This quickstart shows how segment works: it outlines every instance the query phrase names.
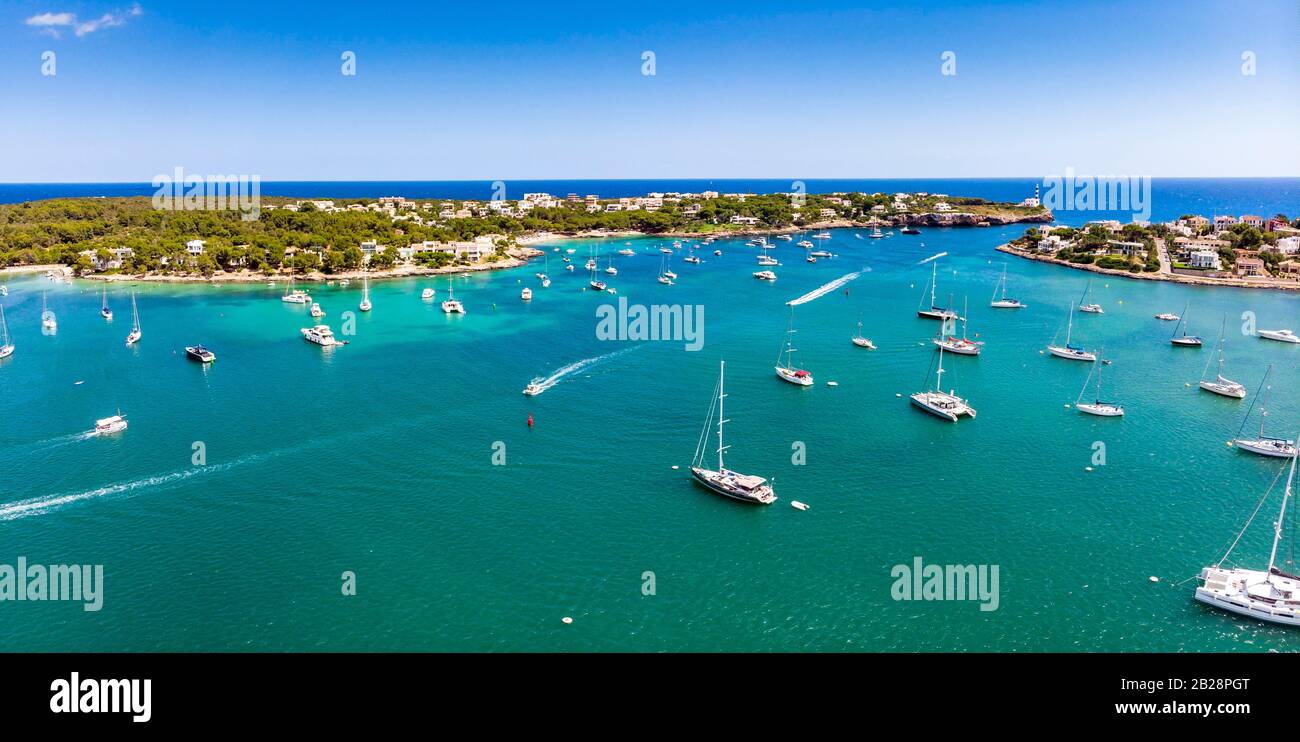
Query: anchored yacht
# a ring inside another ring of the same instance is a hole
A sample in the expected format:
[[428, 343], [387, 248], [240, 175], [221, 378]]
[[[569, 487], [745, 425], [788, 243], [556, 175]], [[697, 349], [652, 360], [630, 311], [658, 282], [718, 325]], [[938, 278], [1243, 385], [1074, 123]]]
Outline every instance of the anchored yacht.
[[976, 417], [976, 412], [966, 400], [956, 395], [954, 389], [946, 393], [942, 391], [943, 357], [943, 348], [939, 350], [935, 387], [931, 390], [915, 393], [910, 396], [912, 404], [931, 414], [955, 423], [963, 416]]
[[1080, 347], [1071, 345], [1072, 330], [1073, 304], [1071, 304], [1065, 344], [1060, 346], [1051, 344], [1047, 346], [1048, 352], [1055, 356], [1070, 360], [1096, 362], [1096, 355]]
[[[726, 468], [722, 454], [730, 447], [724, 444], [723, 427], [727, 420], [724, 415], [725, 386], [725, 362], [720, 362], [720, 370], [717, 388], [717, 397], [713, 400], [692, 461], [691, 472], [695, 482], [711, 491], [729, 498], [748, 503], [769, 505], [777, 500], [773, 488], [765, 478], [732, 471]], [[707, 449], [707, 437], [713, 421], [715, 408], [717, 413], [717, 469], [705, 468], [704, 459]]]
[[326, 347], [331, 347], [339, 344], [330, 328], [326, 325], [317, 325], [310, 328], [303, 328], [300, 331], [305, 340]]

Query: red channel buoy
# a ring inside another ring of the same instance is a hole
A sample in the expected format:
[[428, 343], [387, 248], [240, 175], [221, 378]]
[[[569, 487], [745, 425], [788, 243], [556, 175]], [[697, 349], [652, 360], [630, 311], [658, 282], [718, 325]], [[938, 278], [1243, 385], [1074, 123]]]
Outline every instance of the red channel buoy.
[[531, 428], [534, 424], [533, 417], [530, 412], [527, 419], [527, 425]]

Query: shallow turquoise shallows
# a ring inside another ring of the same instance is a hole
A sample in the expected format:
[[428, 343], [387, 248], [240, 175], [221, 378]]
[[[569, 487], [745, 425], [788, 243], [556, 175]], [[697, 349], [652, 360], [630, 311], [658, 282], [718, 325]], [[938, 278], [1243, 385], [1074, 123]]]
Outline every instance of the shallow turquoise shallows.
[[[636, 256], [615, 256], [617, 296], [582, 291], [588, 241], [571, 241], [575, 273], [547, 246], [551, 287], [533, 277], [543, 263], [506, 271], [372, 284], [373, 309], [345, 336], [345, 312], [357, 310], [361, 286], [307, 286], [347, 345], [327, 352], [300, 339], [308, 314], [266, 286], [137, 286], [144, 339], [129, 349], [130, 285], [111, 285], [112, 323], [100, 319], [100, 284], [11, 277], [5, 306], [17, 353], [0, 364], [0, 562], [103, 564], [106, 594], [99, 613], [72, 603], [0, 602], [0, 648], [8, 650], [1155, 650], [1293, 650], [1300, 633], [1235, 619], [1195, 604], [1188, 578], [1220, 556], [1282, 465], [1229, 448], [1268, 365], [1273, 364], [1269, 432], [1293, 437], [1300, 428], [1300, 348], [1243, 335], [1243, 313], [1252, 312], [1260, 328], [1300, 327], [1300, 294], [1200, 288], [1103, 276], [1006, 257], [993, 250], [1020, 226], [865, 239], [866, 230], [836, 230], [827, 247], [838, 255], [809, 265], [801, 248], [779, 241], [775, 284], [754, 280], [756, 249], [732, 239], [700, 251], [701, 266], [673, 257], [676, 286], [658, 284], [661, 239], [601, 241], [602, 256], [630, 245]], [[909, 406], [907, 396], [930, 386], [934, 324], [915, 315], [931, 270], [921, 259], [947, 251], [939, 261], [939, 303], [969, 301], [969, 334], [986, 344], [981, 358], [945, 357], [945, 385], [968, 397], [979, 417], [951, 425]], [[727, 360], [728, 465], [774, 479], [778, 503], [762, 508], [725, 500], [693, 485], [687, 472], [722, 359]], [[998, 610], [981, 612], [978, 602], [895, 601], [890, 570], [919, 557], [932, 564], [998, 565]], [[691, 353], [682, 341], [620, 342], [597, 339], [597, 307], [618, 300], [703, 307], [703, 348]], [[1043, 355], [1089, 280], [1105, 314], [1075, 317], [1073, 342], [1105, 351], [1104, 396], [1126, 405], [1124, 419], [1089, 418], [1072, 409], [1090, 366]], [[772, 372], [790, 316], [785, 302], [855, 270], [861, 277], [795, 310], [797, 360], [816, 377], [811, 389], [783, 383]], [[1196, 388], [1226, 315], [1226, 374], [1251, 389], [1245, 402], [1215, 397]], [[1266, 565], [1273, 499], [1237, 549], [1245, 565]], [[1187, 306], [1191, 330], [1207, 338], [1200, 351], [1170, 346], [1171, 325], [1152, 316]], [[124, 435], [100, 440], [82, 433], [119, 408], [131, 423]], [[595, 359], [534, 398], [520, 394], [527, 383], [585, 359]], [[1017, 312], [987, 306], [1005, 263], [1010, 293], [1030, 306]], [[208, 368], [185, 359], [183, 347], [205, 343], [218, 357]], [[42, 290], [60, 323], [55, 337], [39, 331]], [[448, 317], [439, 308], [452, 283], [468, 314]], [[869, 352], [850, 343], [858, 321], [880, 349]], [[355, 572], [357, 595], [342, 595], [342, 574]], [[192, 464], [199, 443], [207, 464]]]

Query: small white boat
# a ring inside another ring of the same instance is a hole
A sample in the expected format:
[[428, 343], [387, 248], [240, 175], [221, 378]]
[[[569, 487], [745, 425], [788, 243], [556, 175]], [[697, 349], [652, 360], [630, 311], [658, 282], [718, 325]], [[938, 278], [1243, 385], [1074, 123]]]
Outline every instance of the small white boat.
[[537, 383], [529, 383], [522, 392], [526, 396], [536, 396], [540, 394], [544, 391]]
[[817, 250], [809, 253], [810, 256], [815, 257], [823, 257], [828, 258], [833, 256], [832, 252], [821, 250]]
[[[1185, 307], [1184, 312], [1178, 323], [1170, 340], [1171, 344], [1178, 347], [1201, 347], [1203, 343], [1201, 337], [1187, 334], [1187, 325], [1186, 316], [1188, 307]], [[1182, 330], [1182, 334], [1178, 335], [1180, 327]]]
[[1166, 312], [1154, 315], [1156, 319], [1164, 321], [1178, 321], [1181, 319], [1179, 315], [1172, 313]]
[[107, 304], [106, 297], [106, 285], [102, 291], [102, 302], [101, 315], [105, 320], [110, 321], [113, 319], [113, 313]]
[[1093, 303], [1080, 305], [1079, 310], [1088, 313], [1105, 314], [1103, 309], [1099, 304]]
[[300, 331], [305, 340], [324, 347], [331, 347], [339, 344], [330, 328], [326, 325], [317, 325], [310, 328], [302, 328]]
[[716, 256], [720, 256], [722, 255], [722, 251], [720, 249], [716, 249], [713, 254]]
[[674, 285], [674, 282], [665, 275], [659, 275], [656, 280], [660, 283], [666, 285]]
[[14, 352], [15, 346], [11, 343], [4, 314], [4, 310], [2, 305], [0, 305], [0, 359], [11, 356]]
[[454, 288], [449, 280], [448, 293], [448, 299], [441, 303], [441, 307], [444, 312], [448, 314], [465, 314], [465, 309], [462, 303], [454, 298]]
[[108, 435], [122, 432], [127, 429], [128, 425], [127, 420], [119, 414], [96, 421], [94, 431], [96, 435]]
[[806, 249], [810, 249], [814, 246], [812, 242], [807, 240], [803, 240], [799, 242], [798, 241], [797, 246], [802, 247]]
[[990, 304], [991, 308], [1021, 309], [1026, 306], [1016, 299], [1006, 297], [1006, 290], [1007, 268], [1004, 262], [1004, 269]]
[[1208, 360], [1199, 383], [1200, 389], [1231, 398], [1242, 399], [1247, 396], [1247, 390], [1243, 385], [1224, 376], [1224, 351], [1226, 323], [1226, 314], [1223, 320], [1217, 349], [1218, 369], [1215, 380], [1206, 380], [1210, 363], [1214, 361], [1214, 357]]
[[432, 288], [425, 288], [421, 294], [421, 299], [427, 301], [431, 300], [435, 297], [436, 291]]
[[1067, 330], [1067, 336], [1065, 344], [1060, 346], [1052, 344], [1047, 345], [1047, 351], [1054, 356], [1070, 360], [1096, 362], [1096, 355], [1079, 347], [1071, 345], [1072, 329], [1073, 303], [1071, 305]]
[[[872, 231], [869, 235], [870, 238], [875, 239], [879, 239], [884, 237], [883, 233], [879, 227], [874, 227]], [[859, 234], [858, 236], [860, 239], [861, 237]]]
[[806, 258], [806, 262], [811, 264], [815, 264], [817, 262], [817, 258], [815, 257], [810, 256]]
[[133, 328], [126, 338], [126, 343], [128, 346], [137, 343], [142, 337], [142, 332], [138, 316], [138, 312], [135, 293], [133, 291], [132, 296]]
[[767, 270], [754, 272], [753, 275], [755, 278], [760, 280], [775, 281], [777, 277], [773, 271]]
[[565, 266], [565, 270], [571, 272], [575, 271], [575, 266], [571, 264], [569, 264]]
[[1282, 329], [1278, 330], [1258, 330], [1257, 335], [1262, 338], [1282, 342], [1296, 344], [1300, 343], [1300, 338], [1295, 333], [1288, 329]]
[[7, 297], [9, 292], [7, 285], [0, 284], [0, 297]]
[[310, 315], [314, 318], [318, 318], [322, 317], [326, 314], [322, 309], [318, 303], [312, 303], [310, 310]]
[[549, 278], [542, 280], [542, 284], [543, 288], [548, 288], [551, 284], [551, 282]]
[[792, 501], [791, 503], [792, 507], [801, 511], [806, 511], [810, 508], [808, 504], [798, 501]]
[[862, 335], [862, 322], [858, 321], [856, 334], [851, 339], [851, 341], [854, 345], [871, 350], [875, 350], [876, 347], [872, 341]]
[[363, 298], [359, 305], [359, 310], [363, 312], [369, 312], [372, 308], [372, 304], [369, 297], [368, 288], [368, 278], [363, 278]]
[[530, 301], [533, 297], [533, 293], [531, 289], [526, 287], [521, 290], [521, 300], [526, 301]]
[[42, 292], [42, 329], [46, 332], [53, 332], [57, 331], [57, 320], [54, 313], [49, 311], [47, 305], [46, 292]]
[[290, 277], [290, 281], [286, 288], [286, 293], [282, 297], [282, 302], [294, 304], [301, 304], [303, 305], [311, 303], [311, 297], [307, 292], [293, 288], [293, 273], [291, 268]]
[[635, 256], [635, 251], [629, 248], [625, 248], [618, 251], [619, 254], [623, 256]]

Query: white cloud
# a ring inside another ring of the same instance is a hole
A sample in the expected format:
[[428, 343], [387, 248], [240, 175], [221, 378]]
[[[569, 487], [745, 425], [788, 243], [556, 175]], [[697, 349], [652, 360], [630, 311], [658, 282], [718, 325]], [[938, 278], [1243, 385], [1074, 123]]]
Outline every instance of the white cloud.
[[71, 28], [76, 36], [82, 37], [104, 28], [123, 26], [129, 18], [142, 15], [143, 9], [137, 2], [129, 10], [108, 12], [96, 19], [87, 21], [79, 21], [75, 13], [67, 12], [52, 13], [48, 12], [32, 16], [26, 19], [26, 25], [39, 29], [44, 33], [58, 38], [62, 30]]

